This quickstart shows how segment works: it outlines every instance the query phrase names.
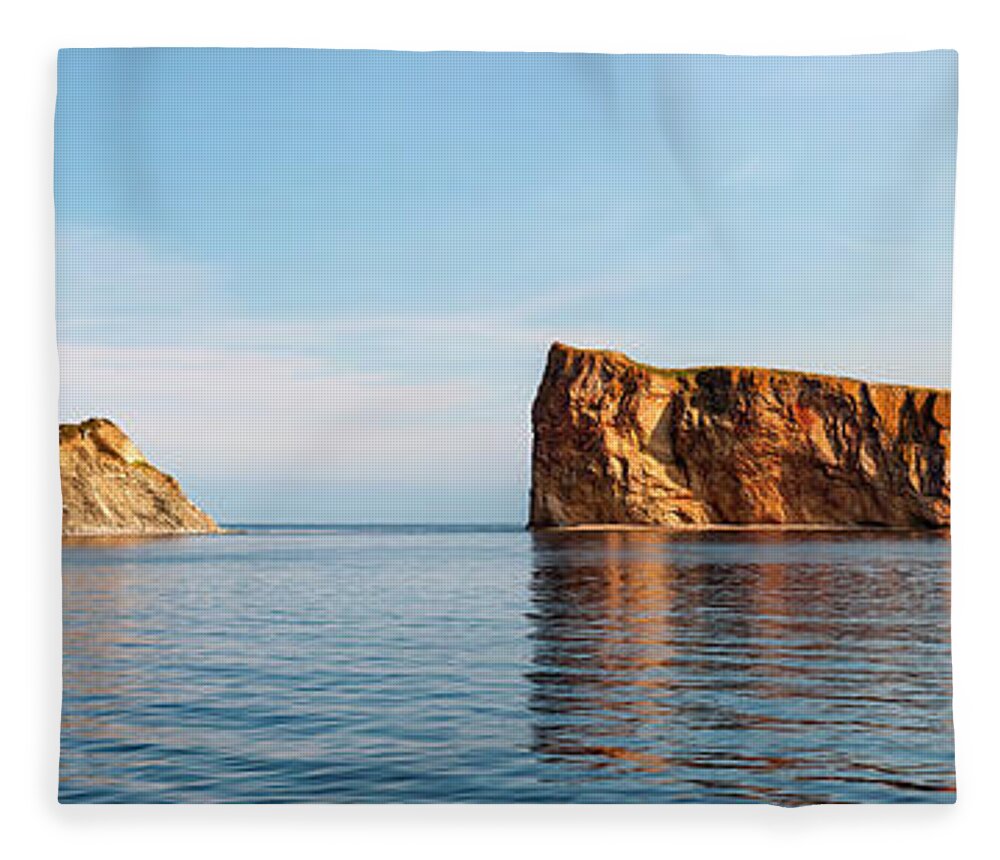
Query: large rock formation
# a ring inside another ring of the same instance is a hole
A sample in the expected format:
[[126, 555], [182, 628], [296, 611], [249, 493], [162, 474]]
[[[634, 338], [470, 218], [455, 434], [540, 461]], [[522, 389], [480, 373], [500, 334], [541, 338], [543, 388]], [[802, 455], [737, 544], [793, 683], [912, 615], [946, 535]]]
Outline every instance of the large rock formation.
[[60, 424], [60, 461], [63, 507], [63, 536], [133, 535], [157, 535], [187, 533], [208, 533], [221, 531], [214, 520], [188, 500], [177, 481], [149, 464], [135, 445], [113, 422], [103, 419], [92, 419], [79, 424]]
[[534, 435], [530, 525], [540, 527], [593, 524], [706, 525], [794, 524], [917, 527], [947, 527], [950, 520], [950, 395], [947, 391], [878, 384], [812, 374], [739, 367], [662, 370], [637, 363], [618, 353], [554, 345], [533, 408]]

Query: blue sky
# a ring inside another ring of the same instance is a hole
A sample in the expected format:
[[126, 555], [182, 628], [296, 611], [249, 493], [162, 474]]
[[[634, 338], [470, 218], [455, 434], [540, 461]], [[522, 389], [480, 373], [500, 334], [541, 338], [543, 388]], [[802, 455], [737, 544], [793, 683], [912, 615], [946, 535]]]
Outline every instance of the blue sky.
[[56, 127], [57, 291], [62, 421], [102, 414], [119, 421], [151, 459], [178, 476], [191, 494], [222, 521], [351, 522], [524, 521], [529, 478], [531, 401], [551, 340], [620, 349], [650, 363], [672, 366], [730, 363], [795, 368], [915, 384], [948, 386], [957, 60], [953, 52], [831, 58], [187, 50], [67, 50], [60, 53]]

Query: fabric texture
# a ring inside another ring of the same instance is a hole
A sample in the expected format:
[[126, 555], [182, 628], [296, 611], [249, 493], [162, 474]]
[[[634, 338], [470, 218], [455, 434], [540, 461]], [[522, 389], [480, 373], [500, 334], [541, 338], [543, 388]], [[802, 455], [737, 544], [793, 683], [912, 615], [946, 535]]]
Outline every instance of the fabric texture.
[[950, 320], [958, 58], [952, 51], [836, 57], [770, 57], [201, 49], [71, 49], [60, 52], [55, 161], [64, 613], [64, 678], [59, 801], [75, 803], [949, 803], [955, 799], [950, 646]]

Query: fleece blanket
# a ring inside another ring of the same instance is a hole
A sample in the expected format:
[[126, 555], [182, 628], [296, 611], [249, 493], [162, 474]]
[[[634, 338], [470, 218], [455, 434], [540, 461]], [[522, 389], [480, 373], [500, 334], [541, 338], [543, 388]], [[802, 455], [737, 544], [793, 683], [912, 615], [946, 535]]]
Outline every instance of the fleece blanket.
[[958, 59], [952, 51], [832, 58], [203, 49], [72, 49], [60, 53], [55, 162], [64, 614], [64, 677], [59, 798], [62, 803], [952, 803], [955, 797], [950, 658], [950, 307]]

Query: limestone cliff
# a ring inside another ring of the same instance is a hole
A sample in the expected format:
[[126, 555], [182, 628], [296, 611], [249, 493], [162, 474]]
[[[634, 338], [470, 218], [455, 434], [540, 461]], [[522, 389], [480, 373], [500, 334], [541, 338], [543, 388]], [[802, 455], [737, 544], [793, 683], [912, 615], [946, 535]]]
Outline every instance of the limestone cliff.
[[530, 525], [537, 527], [603, 524], [695, 525], [806, 524], [948, 527], [950, 520], [950, 392], [881, 384], [804, 373], [735, 367], [663, 370], [640, 364], [619, 353], [577, 349], [556, 343], [551, 349], [532, 413], [534, 433]]
[[103, 419], [92, 419], [79, 424], [63, 424], [59, 429], [64, 536], [129, 535], [155, 535], [186, 533], [207, 533], [221, 531], [214, 520], [188, 500], [177, 481], [149, 464], [128, 437], [113, 422]]

